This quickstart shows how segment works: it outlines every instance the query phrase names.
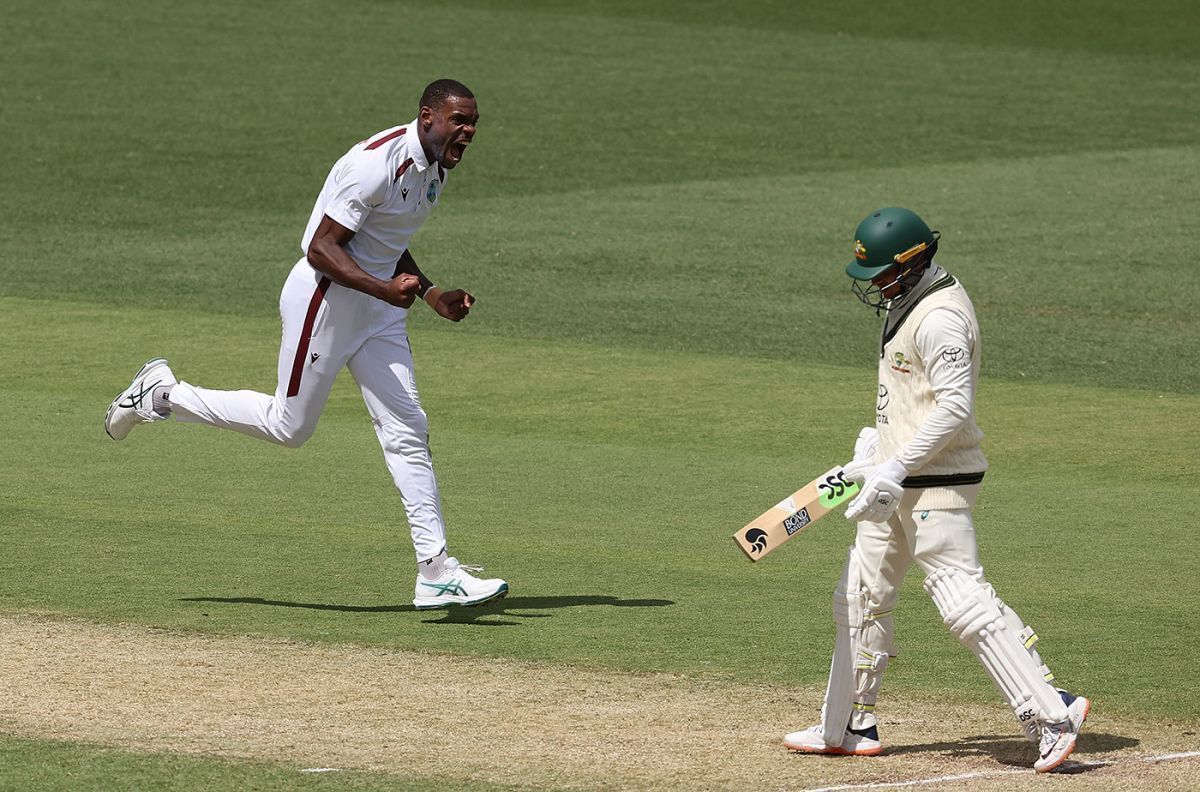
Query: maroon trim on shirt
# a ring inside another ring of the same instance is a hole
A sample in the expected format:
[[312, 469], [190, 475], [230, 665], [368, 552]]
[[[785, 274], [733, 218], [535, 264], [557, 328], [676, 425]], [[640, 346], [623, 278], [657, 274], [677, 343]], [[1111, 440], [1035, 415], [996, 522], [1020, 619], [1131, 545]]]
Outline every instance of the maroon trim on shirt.
[[438, 166], [439, 181], [440, 179], [443, 183], [445, 179], [445, 172], [442, 166], [438, 162]]
[[314, 290], [303, 325], [292, 369], [287, 393], [287, 397], [292, 397], [298, 394], [313, 329], [317, 313], [331, 280], [327, 277], [322, 277]]
[[408, 157], [404, 162], [397, 170], [394, 178], [394, 182], [399, 180], [407, 170], [409, 166], [413, 164], [413, 159]]
[[405, 134], [406, 128], [402, 127], [366, 145], [365, 150], [373, 150], [381, 146], [385, 143], [395, 138]]

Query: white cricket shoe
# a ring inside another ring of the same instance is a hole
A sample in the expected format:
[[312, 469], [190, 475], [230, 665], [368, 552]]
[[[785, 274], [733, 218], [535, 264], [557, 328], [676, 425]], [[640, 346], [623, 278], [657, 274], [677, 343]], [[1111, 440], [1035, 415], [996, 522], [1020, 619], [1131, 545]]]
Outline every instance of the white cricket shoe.
[[113, 440], [123, 440], [135, 425], [163, 420], [168, 416], [153, 411], [152, 395], [155, 388], [161, 386], [172, 387], [178, 382], [168, 366], [165, 358], [156, 358], [147, 362], [139, 371], [128, 388], [118, 395], [109, 406], [105, 419], [105, 431]]
[[[1075, 731], [1079, 731], [1090, 707], [1090, 702], [1083, 698], [1083, 704], [1075, 704], [1080, 699], [1063, 688], [1055, 688], [1063, 702], [1068, 708], [1068, 716], [1074, 725]], [[1039, 744], [1042, 730], [1041, 723], [1034, 717], [1022, 724], [1021, 727], [1028, 741], [1034, 744]]]
[[469, 573], [483, 572], [481, 566], [461, 565], [455, 557], [448, 557], [443, 573], [435, 580], [428, 580], [418, 575], [415, 585], [413, 605], [419, 610], [442, 608], [453, 606], [467, 606], [480, 605], [505, 597], [508, 592], [508, 584], [502, 579], [480, 579]]
[[1090, 710], [1090, 702], [1086, 697], [1078, 696], [1073, 698], [1068, 707], [1068, 719], [1059, 723], [1043, 725], [1039, 747], [1040, 756], [1034, 765], [1035, 771], [1042, 773], [1049, 772], [1060, 766], [1074, 751], [1079, 733]]
[[840, 745], [830, 745], [825, 742], [822, 725], [816, 725], [804, 730], [785, 735], [783, 742], [786, 747], [792, 750], [808, 753], [865, 756], [876, 756], [883, 752], [876, 725], [858, 730], [847, 729]]

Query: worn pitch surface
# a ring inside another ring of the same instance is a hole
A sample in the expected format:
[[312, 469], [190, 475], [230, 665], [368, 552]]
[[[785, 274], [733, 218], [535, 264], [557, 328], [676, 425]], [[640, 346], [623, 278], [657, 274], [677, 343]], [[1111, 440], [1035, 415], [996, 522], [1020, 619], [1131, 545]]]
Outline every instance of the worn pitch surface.
[[0, 730], [14, 734], [150, 751], [270, 760], [305, 767], [328, 767], [421, 777], [434, 767], [446, 779], [585, 789], [797, 789], [829, 785], [908, 781], [973, 774], [972, 788], [1010, 789], [1068, 783], [1074, 788], [1159, 789], [1184, 786], [1200, 779], [1200, 759], [1148, 763], [1145, 758], [1189, 750], [1195, 744], [1167, 725], [1104, 715], [1102, 702], [1089, 721], [1070, 779], [1040, 780], [1027, 767], [1034, 757], [1000, 707], [965, 707], [943, 701], [889, 698], [885, 756], [869, 760], [792, 755], [778, 742], [782, 725], [806, 726], [820, 692], [814, 689], [748, 685], [679, 675], [617, 673], [605, 670], [244, 637], [218, 637], [142, 627], [24, 616], [0, 616], [0, 667], [4, 667]]

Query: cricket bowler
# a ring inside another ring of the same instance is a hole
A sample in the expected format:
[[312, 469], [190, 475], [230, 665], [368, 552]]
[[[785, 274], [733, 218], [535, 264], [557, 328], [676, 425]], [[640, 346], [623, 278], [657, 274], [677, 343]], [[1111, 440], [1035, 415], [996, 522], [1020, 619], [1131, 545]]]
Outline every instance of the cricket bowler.
[[[223, 428], [288, 447], [299, 447], [313, 435], [338, 373], [347, 367], [360, 390], [407, 517], [418, 566], [413, 601], [417, 609], [483, 604], [508, 594], [506, 581], [474, 577], [481, 568], [462, 565], [448, 553], [440, 498], [429, 451], [427, 417], [418, 395], [406, 322], [408, 310], [419, 296], [438, 315], [456, 323], [468, 315], [475, 298], [465, 290], [441, 290], [420, 270], [407, 247], [441, 200], [447, 177], [474, 138], [479, 117], [475, 95], [459, 81], [443, 79], [428, 84], [421, 97], [417, 117], [407, 124], [391, 127], [357, 143], [333, 165], [317, 198], [301, 241], [302, 254], [284, 283], [279, 303], [282, 325], [275, 394], [205, 389], [177, 379], [164, 358], [151, 359], [135, 376], [131, 385], [114, 399], [105, 416], [105, 431], [115, 440], [123, 440], [135, 426], [169, 418]], [[470, 373], [458, 360], [446, 364]]]
[[1091, 702], [1054, 686], [1054, 677], [1036, 650], [1037, 635], [999, 597], [986, 579], [979, 560], [972, 510], [988, 466], [973, 413], [981, 360], [980, 331], [973, 306], [959, 280], [934, 262], [939, 236], [916, 213], [903, 208], [884, 208], [866, 217], [855, 231], [852, 262], [846, 267], [855, 296], [883, 317], [875, 427], [861, 430], [844, 476], [863, 485], [860, 493], [849, 503], [846, 518], [857, 521], [857, 532], [833, 598], [835, 645], [820, 724], [784, 736], [787, 748], [810, 753], [871, 756], [883, 753], [874, 710], [885, 667], [895, 654], [893, 613], [902, 581], [914, 561], [925, 576], [924, 585], [952, 634], [978, 657], [1028, 737], [1039, 745], [1034, 770], [1045, 773], [1059, 767], [1073, 751]]

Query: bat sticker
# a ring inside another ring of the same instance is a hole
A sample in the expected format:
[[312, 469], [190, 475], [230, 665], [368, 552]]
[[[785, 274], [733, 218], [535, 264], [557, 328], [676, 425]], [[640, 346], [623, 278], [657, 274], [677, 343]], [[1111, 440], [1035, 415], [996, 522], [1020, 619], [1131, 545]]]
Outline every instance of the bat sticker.
[[788, 536], [791, 536], [811, 522], [807, 509], [801, 509], [783, 521], [783, 525]]

